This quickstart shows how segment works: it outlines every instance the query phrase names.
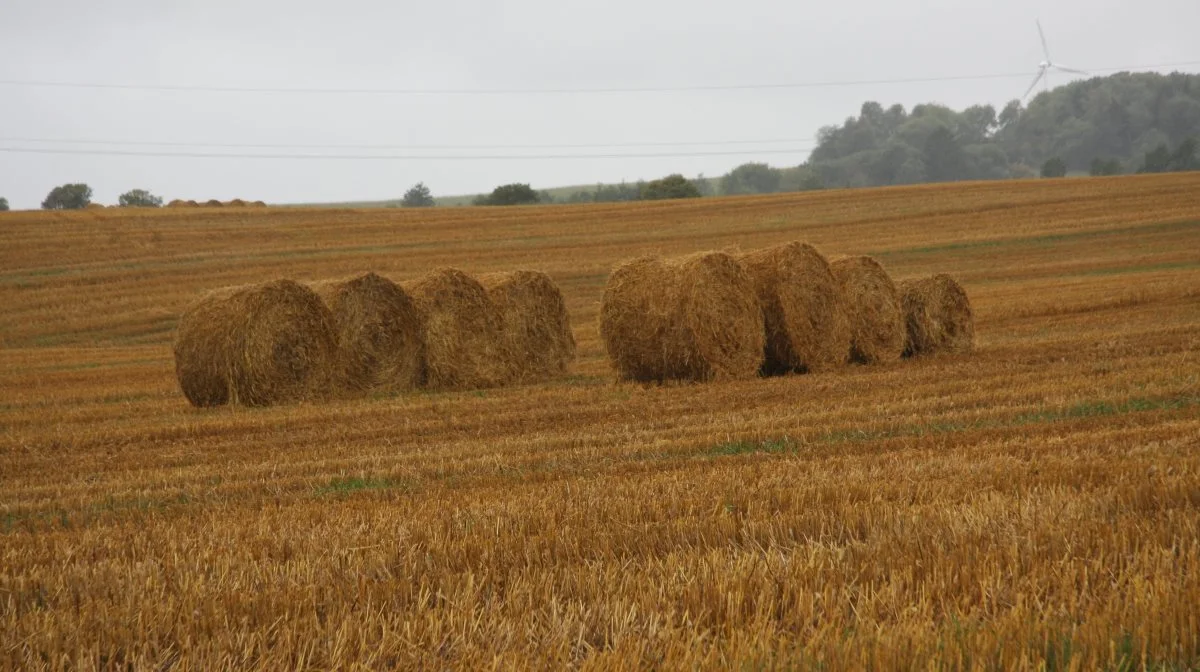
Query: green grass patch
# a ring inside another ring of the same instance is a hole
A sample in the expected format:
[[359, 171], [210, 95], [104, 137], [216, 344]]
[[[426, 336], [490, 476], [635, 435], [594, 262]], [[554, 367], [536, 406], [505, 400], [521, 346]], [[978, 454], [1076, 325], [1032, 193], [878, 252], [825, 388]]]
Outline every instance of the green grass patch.
[[403, 486], [401, 482], [392, 479], [379, 477], [345, 477], [332, 479], [329, 484], [316, 488], [316, 494], [321, 495], [331, 494], [341, 496], [345, 496], [356, 492], [365, 491], [390, 489]]

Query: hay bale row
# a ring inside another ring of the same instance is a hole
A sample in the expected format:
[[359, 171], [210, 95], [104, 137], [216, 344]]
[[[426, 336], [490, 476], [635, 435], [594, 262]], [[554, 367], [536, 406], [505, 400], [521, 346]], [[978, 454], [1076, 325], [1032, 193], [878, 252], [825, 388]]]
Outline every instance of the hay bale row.
[[599, 330], [613, 364], [623, 378], [640, 381], [741, 379], [755, 376], [762, 364], [764, 348], [763, 312], [756, 295], [753, 279], [736, 259], [722, 252], [708, 252], [675, 259], [640, 258], [620, 266], [612, 273], [603, 296]]
[[401, 286], [373, 273], [347, 279], [315, 283], [311, 288], [287, 280], [215, 291], [191, 307], [182, 317], [175, 341], [176, 373], [186, 398], [197, 407], [231, 403], [257, 406], [337, 396], [406, 391], [421, 386], [439, 390], [480, 388], [545, 379], [563, 373], [574, 356], [575, 346], [561, 293], [546, 274], [528, 271], [485, 276], [486, 285], [460, 271], [444, 268]]
[[260, 200], [251, 202], [236, 198], [228, 202], [223, 202], [216, 199], [211, 199], [203, 203], [191, 200], [174, 199], [167, 203], [165, 207], [175, 208], [192, 207], [190, 208], [203, 207], [256, 207], [254, 208], [266, 207], [266, 203]]
[[600, 329], [611, 363], [622, 378], [641, 381], [728, 379], [830, 370], [849, 362], [872, 364], [894, 361], [904, 356], [942, 351], [960, 352], [971, 349], [973, 330], [969, 304], [959, 285], [945, 275], [897, 286], [877, 260], [865, 256], [845, 257], [829, 263], [813, 246], [798, 242], [735, 255], [711, 252], [676, 259], [640, 258], [618, 266], [610, 276], [601, 305]]

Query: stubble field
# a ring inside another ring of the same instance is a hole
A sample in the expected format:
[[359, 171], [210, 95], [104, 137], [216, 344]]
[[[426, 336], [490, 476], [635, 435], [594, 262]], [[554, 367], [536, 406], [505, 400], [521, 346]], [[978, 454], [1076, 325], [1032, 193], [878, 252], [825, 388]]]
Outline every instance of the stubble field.
[[[446, 210], [187, 210], [0, 213], [0, 667], [183, 669], [563, 668], [1191, 669], [1200, 658], [1200, 173], [1166, 176], [989, 183], [627, 205]], [[446, 264], [474, 273], [530, 267], [548, 272], [564, 291], [580, 352], [569, 376], [545, 384], [472, 392], [426, 393], [264, 409], [192, 409], [175, 383], [170, 346], [176, 319], [187, 304], [211, 287], [283, 277], [311, 281], [371, 270], [401, 281]], [[828, 254], [873, 254], [897, 279], [944, 271], [960, 279], [976, 308], [976, 352], [737, 383], [656, 386], [616, 382], [599, 341], [597, 318], [604, 283], [613, 264], [639, 254], [760, 247], [798, 238]]]

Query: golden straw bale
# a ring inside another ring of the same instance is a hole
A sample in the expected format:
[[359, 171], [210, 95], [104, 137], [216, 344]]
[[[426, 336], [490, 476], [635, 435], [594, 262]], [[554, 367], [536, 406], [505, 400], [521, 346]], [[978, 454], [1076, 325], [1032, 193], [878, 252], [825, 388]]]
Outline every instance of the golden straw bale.
[[177, 378], [187, 399], [195, 406], [214, 406], [229, 403], [260, 406], [326, 397], [336, 384], [334, 369], [337, 338], [332, 316], [316, 294], [306, 287], [290, 280], [277, 281], [215, 291], [195, 303], [181, 316], [174, 343], [174, 352]]
[[850, 256], [832, 260], [830, 267], [841, 288], [843, 304], [849, 322], [851, 335], [850, 359], [856, 363], [871, 364], [898, 360], [903, 353], [905, 341], [905, 324], [901, 310], [899, 294], [896, 286], [884, 268], [873, 258], [866, 256]]
[[204, 203], [205, 207], [223, 207], [224, 205], [222, 202], [216, 199], [211, 199]]
[[570, 362], [574, 359], [576, 347], [564, 299], [558, 287], [548, 275], [540, 271], [518, 270], [519, 271], [486, 274], [478, 278], [502, 316], [502, 334], [505, 341], [505, 353], [510, 356], [511, 380], [527, 382], [545, 380], [565, 373]]
[[738, 257], [752, 279], [763, 311], [767, 342], [762, 373], [768, 375], [825, 370], [845, 363], [849, 357], [851, 334], [839, 287], [825, 258], [813, 246], [800, 242], [792, 242], [743, 254]]
[[434, 271], [418, 279], [402, 283], [420, 312], [425, 328], [424, 335], [426, 358], [426, 386], [433, 389], [456, 390], [498, 386], [507, 382], [511, 371], [502, 336], [503, 318], [479, 281], [456, 269], [446, 268]]
[[189, 202], [179, 199], [174, 199], [167, 203], [166, 207], [172, 208], [187, 207]]
[[762, 362], [764, 343], [763, 318], [751, 278], [735, 259], [724, 252], [706, 252], [668, 260], [651, 257], [639, 258], [620, 265], [611, 274], [603, 296], [600, 317], [600, 332], [613, 366], [623, 378], [640, 381], [686, 380], [697, 381], [741, 379], [755, 377]]
[[393, 282], [374, 273], [367, 273], [353, 278], [315, 283], [311, 286], [331, 312], [338, 332], [339, 365], [342, 380], [352, 392], [399, 392], [413, 389], [424, 383], [424, 327], [417, 307], [405, 291]]
[[246, 207], [247, 205], [246, 201], [236, 198], [226, 203], [227, 207]]
[[959, 353], [971, 351], [974, 344], [973, 312], [966, 293], [954, 279], [945, 274], [937, 274], [926, 278], [902, 281], [899, 285], [902, 309], [905, 317], [906, 333], [905, 356], [910, 356], [943, 352]]

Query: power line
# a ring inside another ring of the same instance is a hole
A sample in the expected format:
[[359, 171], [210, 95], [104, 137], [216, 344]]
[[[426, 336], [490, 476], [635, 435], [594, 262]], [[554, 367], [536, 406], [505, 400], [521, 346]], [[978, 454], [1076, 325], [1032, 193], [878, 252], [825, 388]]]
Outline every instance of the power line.
[[383, 160], [398, 161], [421, 160], [435, 161], [440, 160], [545, 160], [568, 159], [619, 159], [721, 156], [781, 154], [808, 154], [810, 148], [682, 152], [582, 154], [436, 155], [340, 154], [294, 154], [159, 152], [124, 150], [55, 149], [49, 148], [0, 147], [0, 152], [36, 154], [116, 156], [174, 158], [245, 159], [300, 160]]
[[[83, 82], [40, 80], [0, 79], [0, 85], [27, 87], [205, 93], [298, 94], [307, 95], [535, 95], [582, 94], [667, 93], [822, 88], [1020, 78], [1028, 78], [1032, 72], [981, 74], [877, 79], [768, 83], [642, 87], [457, 89], [383, 88], [254, 87], [248, 86], [212, 86]], [[1200, 60], [1160, 64], [1094, 68], [1084, 69], [1090, 74], [1183, 67], [1200, 65]]]
[[122, 145], [129, 146], [264, 149], [334, 149], [405, 150], [486, 150], [509, 149], [577, 149], [600, 148], [718, 146], [806, 143], [810, 146], [815, 146], [816, 138], [745, 139], [739, 140], [631, 142], [619, 143], [551, 144], [509, 144], [453, 145], [422, 144], [408, 145], [382, 144], [323, 144], [184, 142], [141, 140], [119, 140], [0, 137], [0, 142], [14, 143], [98, 145]]

